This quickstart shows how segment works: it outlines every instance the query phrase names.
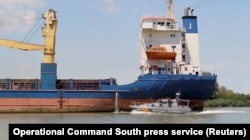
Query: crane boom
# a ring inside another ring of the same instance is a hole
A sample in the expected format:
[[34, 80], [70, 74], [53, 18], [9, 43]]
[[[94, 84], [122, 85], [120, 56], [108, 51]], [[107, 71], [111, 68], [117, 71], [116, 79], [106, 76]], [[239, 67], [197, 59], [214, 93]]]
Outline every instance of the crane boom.
[[4, 47], [14, 48], [27, 51], [43, 50], [44, 52], [44, 63], [54, 63], [55, 47], [56, 34], [57, 24], [56, 12], [54, 10], [50, 9], [49, 10], [45, 12], [42, 16], [45, 20], [45, 23], [43, 27], [42, 28], [42, 35], [44, 38], [44, 45], [36, 44], [32, 43], [28, 43], [12, 40], [4, 39], [0, 39], [0, 46], [6, 46]]
[[45, 46], [45, 45], [34, 44], [30, 43], [26, 43], [18, 41], [4, 39], [0, 39], [0, 46], [6, 46], [4, 47], [14, 48], [26, 51], [30, 51], [35, 50], [33, 51], [40, 50], [44, 50]]

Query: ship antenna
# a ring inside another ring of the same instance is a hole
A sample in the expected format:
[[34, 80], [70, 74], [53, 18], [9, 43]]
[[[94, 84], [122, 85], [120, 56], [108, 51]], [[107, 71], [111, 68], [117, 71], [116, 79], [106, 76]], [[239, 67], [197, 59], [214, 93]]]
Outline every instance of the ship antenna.
[[173, 6], [174, 8], [173, 4], [173, 0], [166, 0], [166, 2], [168, 5], [168, 18], [174, 19], [172, 18], [174, 18], [173, 11]]

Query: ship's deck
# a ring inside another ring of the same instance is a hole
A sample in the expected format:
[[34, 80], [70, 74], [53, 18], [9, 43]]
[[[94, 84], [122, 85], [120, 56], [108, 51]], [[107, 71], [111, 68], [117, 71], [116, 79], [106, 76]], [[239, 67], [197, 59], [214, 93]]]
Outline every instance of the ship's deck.
[[[73, 90], [98, 90], [100, 86], [101, 85], [105, 85], [116, 84], [116, 80], [111, 78], [112, 79], [101, 79], [103, 80], [95, 79], [60, 79], [56, 80], [56, 89]], [[0, 90], [39, 90], [40, 85], [41, 83], [40, 79], [0, 79]]]

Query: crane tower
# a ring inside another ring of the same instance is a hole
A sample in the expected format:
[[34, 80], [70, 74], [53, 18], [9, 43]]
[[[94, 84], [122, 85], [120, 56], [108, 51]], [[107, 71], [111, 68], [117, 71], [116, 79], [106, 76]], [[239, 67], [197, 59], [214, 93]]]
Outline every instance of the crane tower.
[[57, 27], [57, 19], [55, 10], [51, 9], [47, 10], [42, 16], [45, 20], [45, 24], [42, 28], [42, 35], [44, 38], [44, 44], [40, 44], [28, 43], [12, 40], [4, 39], [0, 39], [0, 46], [8, 47], [26, 51], [35, 51], [39, 50], [44, 51], [44, 61], [41, 65], [41, 89], [56, 89], [57, 69], [57, 64], [54, 62], [55, 50], [56, 33]]

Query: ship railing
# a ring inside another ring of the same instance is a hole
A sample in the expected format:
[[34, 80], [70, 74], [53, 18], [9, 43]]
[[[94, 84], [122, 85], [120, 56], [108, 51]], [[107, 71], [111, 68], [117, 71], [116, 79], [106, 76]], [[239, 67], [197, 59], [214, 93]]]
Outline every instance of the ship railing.
[[168, 18], [168, 15], [165, 13], [149, 13], [147, 14], [143, 16], [142, 15], [142, 19], [149, 18]]
[[0, 90], [6, 89], [5, 88], [5, 83], [0, 83]]
[[131, 105], [139, 106], [144, 104], [153, 103], [151, 102], [144, 102], [136, 101], [132, 101]]

